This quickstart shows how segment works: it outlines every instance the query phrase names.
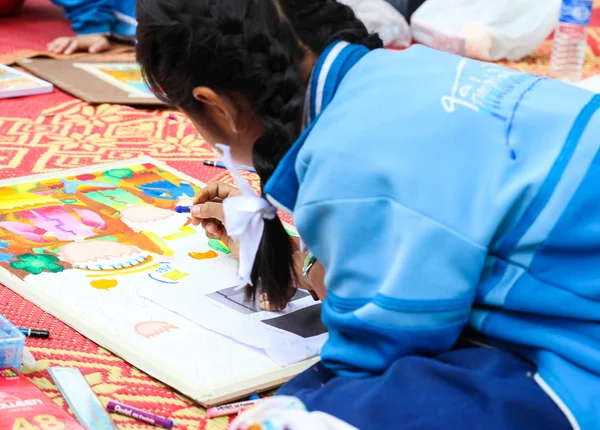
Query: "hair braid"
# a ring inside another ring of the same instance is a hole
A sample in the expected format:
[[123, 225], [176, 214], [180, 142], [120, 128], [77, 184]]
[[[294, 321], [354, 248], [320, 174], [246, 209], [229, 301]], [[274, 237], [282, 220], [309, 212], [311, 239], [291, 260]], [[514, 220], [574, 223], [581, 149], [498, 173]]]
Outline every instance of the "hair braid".
[[[304, 94], [300, 64], [305, 55], [288, 23], [280, 19], [279, 27], [270, 35], [262, 29], [249, 28], [246, 41], [252, 57], [266, 55], [268, 59], [268, 79], [261, 94], [255, 100], [254, 106], [262, 122], [263, 133], [253, 147], [253, 164], [260, 177], [263, 188], [271, 176], [280, 160], [284, 156], [300, 133], [300, 123]], [[288, 298], [288, 289], [296, 278], [293, 259], [294, 247], [280, 220], [266, 220], [263, 234], [251, 276], [253, 283], [266, 292], [271, 303], [276, 306], [284, 307]], [[247, 297], [255, 298], [256, 289], [246, 288]]]
[[[362, 22], [357, 19], [350, 8], [331, 0], [138, 0], [138, 33], [137, 56], [148, 82], [160, 99], [182, 108], [189, 116], [201, 115], [203, 105], [193, 98], [192, 90], [199, 85], [243, 94], [251, 101], [253, 109], [261, 120], [263, 133], [253, 146], [253, 162], [263, 186], [272, 175], [279, 162], [300, 134], [301, 117], [305, 91], [300, 67], [307, 49], [318, 55], [334, 40], [343, 40], [364, 45], [371, 49], [381, 47], [382, 43], [378, 36], [369, 34]], [[288, 289], [296, 275], [293, 260], [294, 246], [280, 220], [265, 220], [265, 228], [252, 273], [252, 282], [266, 292], [271, 303], [275, 305], [284, 305], [288, 298]], [[249, 296], [254, 297], [256, 289], [247, 289]]]
[[282, 9], [300, 39], [315, 53], [320, 53], [331, 43], [337, 40], [343, 40], [350, 43], [361, 44], [372, 50], [383, 47], [383, 43], [377, 34], [370, 34], [361, 20], [357, 18], [351, 8], [334, 0], [310, 1], [286, 0], [279, 0]]

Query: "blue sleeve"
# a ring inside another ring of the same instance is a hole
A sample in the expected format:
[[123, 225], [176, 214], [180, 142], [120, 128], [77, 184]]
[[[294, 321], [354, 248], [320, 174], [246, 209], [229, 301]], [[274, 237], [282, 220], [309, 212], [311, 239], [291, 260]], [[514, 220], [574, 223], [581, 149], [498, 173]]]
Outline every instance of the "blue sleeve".
[[110, 33], [113, 26], [114, 16], [113, 4], [112, 0], [51, 0], [56, 4], [64, 9], [67, 18], [71, 23], [73, 30], [79, 35], [99, 33]]
[[323, 304], [323, 321], [329, 330], [329, 338], [322, 351], [322, 360], [326, 366], [341, 375], [364, 375], [381, 372], [399, 357], [410, 355], [429, 355], [449, 350], [457, 339], [468, 320], [477, 285], [487, 253], [487, 249], [447, 227], [384, 196], [317, 201], [301, 204], [294, 212], [298, 228], [305, 242], [324, 266], [326, 271], [325, 283], [328, 295]]

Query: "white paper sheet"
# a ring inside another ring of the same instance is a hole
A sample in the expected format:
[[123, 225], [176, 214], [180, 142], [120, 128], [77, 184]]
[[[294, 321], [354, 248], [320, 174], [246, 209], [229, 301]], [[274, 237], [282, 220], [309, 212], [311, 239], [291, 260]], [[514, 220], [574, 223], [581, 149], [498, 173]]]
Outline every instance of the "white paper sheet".
[[237, 341], [264, 351], [278, 365], [284, 366], [319, 355], [321, 348], [328, 336], [320, 320], [320, 303], [315, 302], [307, 292], [300, 290], [283, 312], [268, 312], [260, 309], [256, 303], [249, 303], [244, 300], [244, 290], [229, 286], [236, 283], [236, 274], [233, 269], [226, 278], [220, 271], [219, 280], [190, 278], [173, 286], [154, 284], [144, 286], [139, 292], [141, 296], [165, 308], [176, 312], [183, 317], [203, 327], [229, 337]]

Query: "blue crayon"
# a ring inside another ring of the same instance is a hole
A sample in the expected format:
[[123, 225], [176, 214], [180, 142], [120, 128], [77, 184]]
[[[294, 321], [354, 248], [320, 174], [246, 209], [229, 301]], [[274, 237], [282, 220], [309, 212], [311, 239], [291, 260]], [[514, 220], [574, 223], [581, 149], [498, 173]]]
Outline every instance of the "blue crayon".
[[177, 206], [175, 210], [176, 210], [177, 213], [190, 213], [191, 209], [191, 207], [189, 206]]
[[250, 396], [249, 399], [250, 400], [260, 400], [260, 396], [258, 394], [254, 394]]

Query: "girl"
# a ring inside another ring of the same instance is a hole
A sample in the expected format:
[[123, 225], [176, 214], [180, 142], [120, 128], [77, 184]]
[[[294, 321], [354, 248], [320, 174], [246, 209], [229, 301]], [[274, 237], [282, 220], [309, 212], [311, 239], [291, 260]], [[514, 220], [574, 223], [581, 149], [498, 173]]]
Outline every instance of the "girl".
[[294, 246], [275, 214], [274, 206], [292, 213], [303, 241], [325, 268], [326, 295], [322, 317], [330, 333], [319, 365], [289, 382], [279, 393], [298, 397], [308, 409], [326, 412], [359, 428], [600, 429], [600, 186], [600, 134], [599, 96], [565, 84], [419, 47], [400, 52], [382, 51], [380, 38], [369, 34], [348, 8], [333, 0], [139, 0], [137, 54], [149, 82], [158, 96], [185, 112], [208, 143], [220, 145], [224, 161], [254, 166], [261, 177], [264, 199], [247, 192], [223, 201], [228, 234], [240, 241], [240, 276], [252, 292], [262, 290], [273, 303], [284, 304], [295, 279]]

